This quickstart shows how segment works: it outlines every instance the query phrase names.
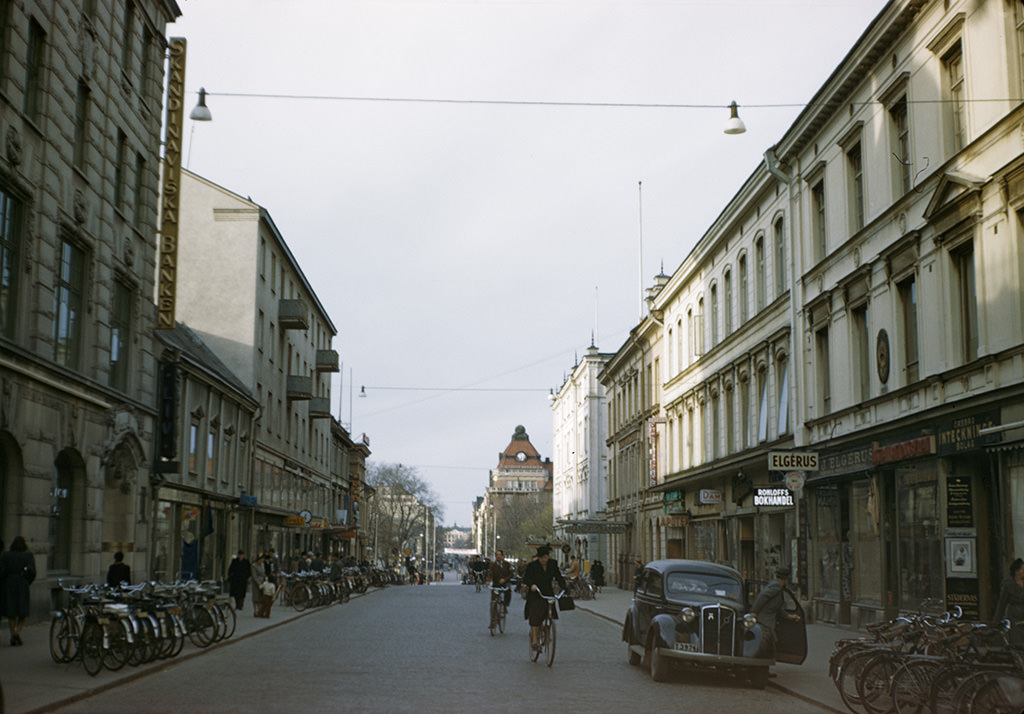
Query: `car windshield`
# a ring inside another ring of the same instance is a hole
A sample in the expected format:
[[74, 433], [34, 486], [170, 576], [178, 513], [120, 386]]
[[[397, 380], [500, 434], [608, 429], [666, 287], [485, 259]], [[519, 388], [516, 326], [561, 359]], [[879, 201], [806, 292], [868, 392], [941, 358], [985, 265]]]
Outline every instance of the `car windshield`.
[[706, 573], [672, 572], [667, 575], [666, 582], [666, 593], [669, 598], [676, 599], [683, 599], [691, 595], [705, 595], [715, 597], [723, 597], [737, 600], [741, 600], [741, 586], [738, 580], [725, 575], [718, 575]]

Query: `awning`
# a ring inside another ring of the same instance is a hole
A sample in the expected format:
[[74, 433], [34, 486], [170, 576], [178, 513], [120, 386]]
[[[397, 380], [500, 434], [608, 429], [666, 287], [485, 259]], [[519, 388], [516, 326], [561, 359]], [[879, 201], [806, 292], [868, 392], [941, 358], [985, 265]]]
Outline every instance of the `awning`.
[[630, 523], [591, 519], [586, 520], [559, 520], [556, 524], [566, 532], [572, 534], [615, 534], [627, 532]]

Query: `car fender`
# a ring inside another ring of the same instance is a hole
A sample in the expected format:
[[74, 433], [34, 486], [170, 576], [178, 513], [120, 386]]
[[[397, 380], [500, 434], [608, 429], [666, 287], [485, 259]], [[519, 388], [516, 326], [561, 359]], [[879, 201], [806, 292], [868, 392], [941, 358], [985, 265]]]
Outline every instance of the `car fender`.
[[674, 647], [677, 639], [676, 625], [677, 621], [672, 615], [666, 614], [659, 614], [652, 617], [650, 630], [657, 633], [659, 640], [663, 646]]
[[754, 658], [770, 658], [772, 654], [770, 648], [764, 629], [761, 624], [757, 624], [745, 632], [743, 638], [743, 656]]

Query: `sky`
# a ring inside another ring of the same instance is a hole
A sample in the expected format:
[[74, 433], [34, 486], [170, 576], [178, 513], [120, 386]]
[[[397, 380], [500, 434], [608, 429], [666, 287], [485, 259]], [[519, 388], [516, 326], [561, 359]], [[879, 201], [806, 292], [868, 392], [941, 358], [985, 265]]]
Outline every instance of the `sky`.
[[[177, 0], [183, 13], [166, 34], [187, 39], [186, 91], [193, 99], [205, 87], [212, 122], [187, 122], [186, 168], [267, 209], [335, 326], [342, 369], [331, 384], [335, 415], [357, 437], [368, 436], [372, 462], [413, 466], [442, 502], [445, 525], [470, 525], [473, 500], [483, 495], [499, 454], [522, 424], [542, 457], [553, 458], [553, 423], [549, 400], [592, 342], [603, 352], [617, 352], [642, 315], [641, 295], [659, 272], [671, 275], [886, 3], [876, 0]], [[748, 130], [744, 135], [722, 133], [732, 100]]]

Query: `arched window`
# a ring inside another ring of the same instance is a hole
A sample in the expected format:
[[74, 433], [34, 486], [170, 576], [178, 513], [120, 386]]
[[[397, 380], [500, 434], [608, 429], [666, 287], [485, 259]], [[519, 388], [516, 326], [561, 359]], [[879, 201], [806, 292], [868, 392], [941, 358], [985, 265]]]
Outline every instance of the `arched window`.
[[749, 316], [749, 304], [748, 285], [747, 264], [746, 255], [742, 255], [739, 260], [739, 307], [740, 323], [742, 324], [746, 322]]
[[766, 274], [764, 245], [763, 236], [759, 235], [755, 241], [756, 281], [756, 297], [757, 301], [756, 306], [758, 311], [762, 310], [765, 306], [766, 302]]
[[724, 335], [727, 336], [733, 331], [732, 306], [733, 299], [732, 290], [732, 276], [731, 271], [726, 271], [724, 275], [724, 301], [723, 305], [724, 315]]
[[787, 287], [786, 255], [783, 218], [780, 216], [773, 224], [774, 253], [775, 271], [776, 297], [786, 293]]

